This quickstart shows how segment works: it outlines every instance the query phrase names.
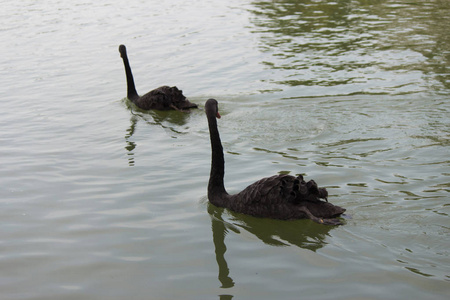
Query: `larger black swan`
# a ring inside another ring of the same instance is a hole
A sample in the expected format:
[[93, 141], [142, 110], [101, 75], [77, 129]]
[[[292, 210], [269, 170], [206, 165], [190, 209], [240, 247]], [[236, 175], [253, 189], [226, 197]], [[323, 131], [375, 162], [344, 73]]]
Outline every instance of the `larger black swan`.
[[232, 195], [228, 194], [224, 186], [224, 156], [220, 136], [218, 131], [216, 118], [221, 118], [218, 109], [218, 102], [214, 99], [209, 99], [205, 104], [205, 109], [208, 121], [210, 135], [212, 154], [211, 170], [208, 188], [208, 198], [211, 203], [217, 206], [227, 208], [233, 211], [259, 217], [287, 220], [296, 219], [308, 218], [318, 223], [330, 225], [338, 225], [342, 224], [340, 220], [335, 218], [345, 212], [345, 209], [324, 201], [319, 198], [327, 199], [328, 194], [325, 188], [319, 188], [316, 183], [312, 180], [305, 182], [302, 176], [280, 175], [264, 178], [250, 185], [238, 194]]
[[138, 107], [145, 110], [155, 109], [158, 110], [188, 110], [191, 108], [197, 108], [197, 105], [189, 101], [176, 86], [172, 87], [166, 86], [162, 86], [153, 90], [142, 96], [139, 96], [136, 91], [133, 77], [128, 59], [125, 45], [119, 45], [119, 51], [124, 63], [127, 82], [127, 98], [133, 102]]

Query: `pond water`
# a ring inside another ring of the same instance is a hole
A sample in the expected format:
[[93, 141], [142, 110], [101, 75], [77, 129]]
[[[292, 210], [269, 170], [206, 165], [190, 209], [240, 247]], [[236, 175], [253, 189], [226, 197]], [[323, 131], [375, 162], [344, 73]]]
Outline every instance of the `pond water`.
[[[0, 157], [0, 299], [448, 299], [450, 295], [450, 34], [450, 2], [443, 0], [414, 0], [196, 1], [170, 0], [148, 1], [3, 1], [0, 23], [2, 41], [0, 77], [1, 110]], [[210, 205], [205, 197], [210, 167], [209, 133], [203, 106], [208, 97], [217, 99], [222, 116], [219, 123], [226, 163], [225, 183], [229, 192], [237, 192], [258, 179], [280, 173], [301, 174], [328, 189], [330, 202], [346, 208], [345, 225], [336, 227], [320, 225], [307, 220], [277, 221], [236, 214]], [[117, 45], [126, 44], [138, 91], [142, 94], [161, 85], [176, 85], [201, 109], [191, 112], [141, 112], [127, 102], [125, 76]]]

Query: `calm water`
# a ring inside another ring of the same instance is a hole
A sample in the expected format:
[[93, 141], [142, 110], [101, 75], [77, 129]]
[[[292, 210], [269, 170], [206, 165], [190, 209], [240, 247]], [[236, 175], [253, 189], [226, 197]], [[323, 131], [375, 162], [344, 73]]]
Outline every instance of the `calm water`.
[[[450, 295], [450, 34], [450, 4], [447, 0], [307, 1], [224, 1], [117, 1], [3, 1], [0, 22], [0, 58], [1, 131], [0, 136], [0, 299], [448, 299]], [[284, 222], [238, 215], [209, 205], [205, 196], [211, 156], [205, 112], [138, 112], [126, 101], [125, 75], [117, 47], [126, 43], [138, 91], [144, 93], [160, 85], [178, 85], [191, 100], [201, 105], [210, 97], [218, 99], [223, 118], [218, 122], [226, 154], [226, 184], [229, 192], [236, 192], [258, 179], [281, 172], [306, 175], [329, 189], [329, 201], [347, 208], [346, 225], [337, 227], [322, 226], [307, 220]]]

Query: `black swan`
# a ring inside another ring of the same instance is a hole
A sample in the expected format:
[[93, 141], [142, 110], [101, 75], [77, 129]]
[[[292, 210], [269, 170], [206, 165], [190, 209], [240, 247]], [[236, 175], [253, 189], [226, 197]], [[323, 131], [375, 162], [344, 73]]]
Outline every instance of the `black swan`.
[[145, 110], [155, 109], [158, 110], [188, 110], [191, 108], [197, 108], [198, 106], [187, 99], [177, 87], [162, 86], [153, 90], [142, 96], [139, 96], [136, 91], [133, 77], [128, 59], [125, 45], [119, 45], [119, 51], [123, 60], [125, 68], [127, 83], [127, 98], [133, 102], [138, 107]]
[[228, 194], [224, 186], [224, 156], [216, 118], [221, 118], [218, 109], [218, 102], [214, 99], [208, 99], [205, 104], [205, 109], [208, 121], [210, 135], [212, 154], [211, 170], [208, 188], [208, 198], [211, 203], [217, 206], [227, 208], [233, 211], [259, 217], [286, 220], [308, 218], [320, 224], [334, 225], [338, 225], [342, 224], [340, 220], [335, 218], [345, 212], [345, 209], [324, 201], [319, 198], [327, 199], [328, 194], [325, 188], [319, 188], [316, 183], [312, 180], [305, 182], [302, 176], [280, 175], [264, 178], [250, 185], [238, 194], [232, 195]]

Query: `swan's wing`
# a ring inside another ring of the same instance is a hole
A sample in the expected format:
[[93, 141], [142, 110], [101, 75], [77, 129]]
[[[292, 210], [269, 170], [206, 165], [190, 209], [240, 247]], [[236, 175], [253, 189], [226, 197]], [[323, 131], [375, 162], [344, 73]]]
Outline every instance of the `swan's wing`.
[[248, 205], [254, 203], [258, 203], [266, 205], [271, 205], [284, 203], [297, 204], [307, 201], [314, 202], [320, 201], [319, 198], [326, 198], [327, 194], [326, 189], [317, 187], [316, 183], [312, 180], [308, 182], [304, 181], [302, 176], [295, 177], [290, 175], [275, 175], [275, 176], [264, 178], [252, 184], [237, 195], [244, 202]]
[[314, 181], [305, 182], [302, 176], [295, 177], [288, 175], [278, 175], [270, 177], [264, 178], [252, 184], [238, 194], [231, 196], [231, 209], [240, 212], [257, 216], [284, 219], [291, 219], [307, 217], [312, 219], [332, 217], [343, 213], [346, 210], [327, 202], [320, 201], [320, 198], [325, 198], [327, 194], [326, 190], [322, 188], [318, 188]]
[[171, 110], [171, 109], [180, 110], [192, 108], [196, 108], [198, 105], [189, 102], [179, 89], [175, 86], [173, 87], [165, 86], [161, 86], [149, 92], [141, 97], [137, 102], [139, 102], [139, 107], [146, 109]]
[[171, 103], [171, 105], [178, 109], [183, 110], [181, 109], [197, 108], [197, 105], [192, 103], [183, 95], [182, 90], [179, 89], [175, 86], [174, 86], [167, 89], [166, 94]]
[[255, 182], [244, 189], [239, 194], [235, 195], [239, 202], [246, 206], [255, 205], [266, 205], [279, 203], [285, 201], [283, 195], [283, 190], [285, 179], [290, 179], [285, 175], [279, 175], [261, 179]]
[[170, 109], [171, 102], [169, 100], [164, 90], [160, 87], [149, 92], [141, 97], [137, 100], [137, 106], [143, 109], [147, 110], [151, 109], [164, 110]]

